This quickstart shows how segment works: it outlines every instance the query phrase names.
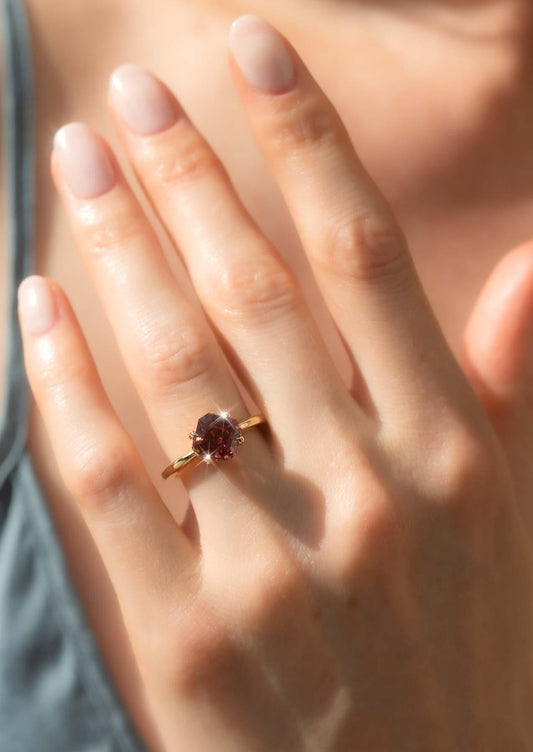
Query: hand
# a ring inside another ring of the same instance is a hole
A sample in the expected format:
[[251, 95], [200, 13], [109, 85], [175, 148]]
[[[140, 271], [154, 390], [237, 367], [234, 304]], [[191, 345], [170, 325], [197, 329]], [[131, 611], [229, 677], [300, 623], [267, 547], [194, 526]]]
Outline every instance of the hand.
[[232, 28], [230, 65], [254, 134], [282, 190], [326, 302], [354, 363], [354, 384], [348, 390], [334, 366], [292, 272], [243, 207], [220, 162], [162, 82], [132, 66], [114, 74], [109, 106], [125, 151], [153, 207], [179, 249], [207, 318], [178, 290], [151, 225], [132, 192], [109, 145], [85, 124], [71, 124], [60, 130], [52, 155], [52, 173], [80, 250], [103, 301], [127, 367], [164, 449], [172, 460], [188, 450], [182, 440], [204, 412], [226, 410], [240, 420], [250, 415], [223, 355], [269, 421], [269, 430], [249, 428], [234, 460], [182, 472], [194, 511], [180, 527], [157, 495], [133, 443], [114, 414], [66, 295], [55, 282], [33, 276], [20, 287], [20, 312], [28, 377], [51, 438], [64, 482], [81, 509], [113, 581], [164, 750], [392, 752], [520, 751], [533, 748], [532, 700], [533, 594], [530, 543], [509, 458], [480, 398], [449, 349], [420, 284], [400, 228], [356, 156], [340, 119], [291, 46], [259, 21], [245, 18]]

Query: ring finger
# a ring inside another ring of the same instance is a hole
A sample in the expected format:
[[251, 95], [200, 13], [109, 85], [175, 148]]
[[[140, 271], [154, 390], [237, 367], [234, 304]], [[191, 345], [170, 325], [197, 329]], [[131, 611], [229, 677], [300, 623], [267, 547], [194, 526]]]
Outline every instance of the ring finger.
[[[52, 154], [52, 174], [67, 213], [75, 238], [104, 305], [126, 365], [164, 450], [174, 459], [190, 449], [183, 442], [199, 417], [207, 412], [227, 411], [239, 421], [249, 416], [212, 331], [200, 314], [181, 292], [165, 258], [155, 232], [126, 181], [111, 150], [102, 138], [83, 123], [71, 123], [58, 130]], [[195, 511], [202, 533], [221, 531], [219, 515], [206, 501], [223, 492], [225, 473], [188, 470], [181, 476], [190, 491], [194, 487]], [[247, 432], [245, 444], [239, 451], [261, 474], [265, 474], [270, 454], [260, 433], [254, 429]]]
[[241, 202], [221, 161], [181, 108], [170, 90], [147, 70], [135, 65], [125, 65], [116, 70], [111, 77], [110, 106], [118, 132], [137, 175], [155, 209], [181, 253], [201, 302], [245, 384], [268, 417], [283, 447], [285, 465], [309, 469], [309, 457], [313, 450], [323, 453], [323, 439], [318, 447], [316, 425], [331, 424], [331, 410], [343, 406], [355, 413], [354, 406], [307, 307], [297, 281], [275, 247], [267, 240]]

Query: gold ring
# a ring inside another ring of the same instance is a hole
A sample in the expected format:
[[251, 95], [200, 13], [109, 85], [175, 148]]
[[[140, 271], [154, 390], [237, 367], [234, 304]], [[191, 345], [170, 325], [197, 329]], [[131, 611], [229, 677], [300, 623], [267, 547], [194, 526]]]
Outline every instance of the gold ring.
[[226, 411], [219, 414], [209, 413], [199, 418], [196, 430], [189, 433], [189, 437], [192, 441], [192, 451], [170, 463], [161, 473], [162, 477], [166, 479], [174, 474], [179, 472], [194, 459], [198, 458], [207, 463], [225, 461], [234, 457], [238, 446], [244, 443], [243, 430], [267, 421], [264, 415], [256, 415], [240, 422], [230, 417]]

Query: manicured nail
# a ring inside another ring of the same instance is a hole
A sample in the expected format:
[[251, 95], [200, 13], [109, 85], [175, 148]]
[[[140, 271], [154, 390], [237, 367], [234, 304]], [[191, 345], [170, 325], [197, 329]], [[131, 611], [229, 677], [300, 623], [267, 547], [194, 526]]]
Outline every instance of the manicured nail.
[[55, 299], [47, 281], [41, 277], [34, 275], [24, 279], [18, 287], [18, 302], [21, 321], [25, 330], [31, 334], [36, 335], [42, 335], [51, 328], [55, 322], [57, 315]]
[[110, 77], [110, 93], [113, 103], [121, 116], [129, 127], [139, 135], [151, 135], [164, 131], [176, 122], [182, 113], [180, 105], [165, 85], [150, 72], [138, 65], [132, 64], [125, 64], [116, 69]]
[[54, 139], [54, 148], [62, 171], [69, 187], [77, 198], [86, 199], [98, 197], [111, 189], [116, 182], [116, 175], [115, 170], [99, 136], [88, 126], [80, 122], [73, 122], [61, 127], [56, 133]]
[[274, 93], [279, 93], [290, 88], [295, 81], [295, 70], [285, 42], [279, 33], [267, 22], [258, 16], [251, 14], [246, 14], [238, 18], [232, 23], [229, 35], [229, 47], [241, 71], [250, 84], [260, 89]]

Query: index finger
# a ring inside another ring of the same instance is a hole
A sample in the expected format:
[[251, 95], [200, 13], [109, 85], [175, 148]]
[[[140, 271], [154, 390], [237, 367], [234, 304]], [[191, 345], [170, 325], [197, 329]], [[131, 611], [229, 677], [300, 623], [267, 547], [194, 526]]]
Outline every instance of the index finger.
[[[255, 15], [245, 15], [234, 21], [230, 33], [230, 65], [251, 129], [273, 172], [290, 211], [322, 293], [380, 415], [397, 423], [399, 418], [420, 415], [421, 398], [426, 409], [435, 404], [442, 405], [443, 394], [463, 412], [472, 395], [466, 380], [447, 343], [422, 287], [404, 237], [386, 201], [362, 165], [339, 114], [311, 76], [293, 47], [268, 23]], [[424, 421], [429, 415], [424, 408]]]

